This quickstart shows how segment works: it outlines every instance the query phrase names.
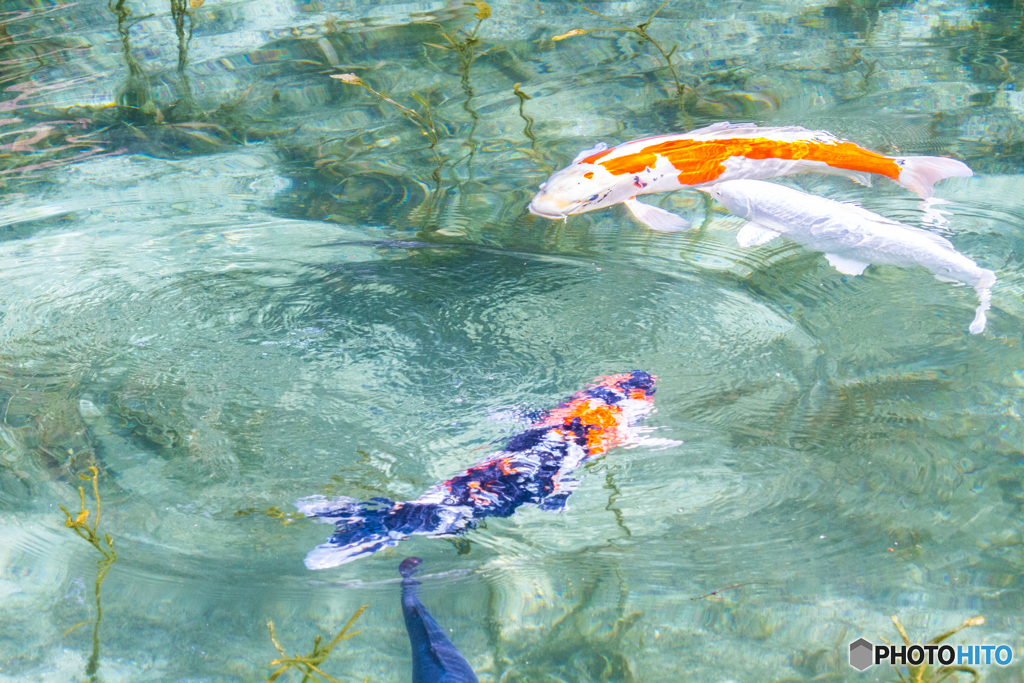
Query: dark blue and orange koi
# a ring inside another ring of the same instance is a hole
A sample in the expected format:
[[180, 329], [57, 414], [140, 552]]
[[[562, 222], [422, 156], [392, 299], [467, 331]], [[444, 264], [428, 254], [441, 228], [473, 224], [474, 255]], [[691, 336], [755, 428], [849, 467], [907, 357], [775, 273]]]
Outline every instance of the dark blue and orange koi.
[[412, 683], [478, 683], [478, 679], [468, 663], [418, 598], [418, 583], [413, 576], [422, 562], [421, 558], [409, 557], [400, 564], [399, 571], [402, 576], [402, 609], [412, 652]]
[[377, 552], [415, 534], [437, 537], [461, 534], [486, 517], [509, 517], [522, 505], [530, 504], [552, 512], [564, 511], [568, 497], [579, 483], [571, 474], [585, 461], [638, 438], [635, 426], [652, 411], [656, 377], [640, 370], [596, 379], [594, 386], [579, 392], [550, 412], [530, 429], [511, 438], [500, 453], [435, 486], [413, 501], [398, 503], [382, 497], [363, 502], [349, 500], [329, 501], [320, 496], [300, 500], [296, 505], [306, 516], [336, 524], [335, 534], [308, 554], [304, 562], [310, 570], [336, 566]]

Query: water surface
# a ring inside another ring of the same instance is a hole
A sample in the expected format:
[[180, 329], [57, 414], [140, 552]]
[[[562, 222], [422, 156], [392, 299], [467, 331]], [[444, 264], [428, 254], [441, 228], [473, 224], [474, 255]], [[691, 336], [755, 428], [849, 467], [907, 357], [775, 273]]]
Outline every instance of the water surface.
[[[308, 651], [316, 634], [329, 638], [364, 603], [359, 635], [340, 644], [323, 669], [340, 680], [408, 681], [408, 643], [401, 618], [397, 564], [409, 554], [425, 559], [422, 598], [484, 681], [867, 680], [846, 665], [846, 645], [858, 637], [894, 639], [893, 613], [922, 641], [977, 615], [988, 620], [954, 642], [1008, 643], [1024, 654], [1024, 461], [1019, 398], [1024, 390], [1021, 148], [1020, 3], [666, 3], [647, 29], [672, 58], [684, 96], [655, 48], [610, 31], [551, 41], [571, 29], [616, 26], [570, 2], [494, 3], [470, 44], [477, 8], [451, 3], [290, 3], [208, 1], [196, 10], [184, 71], [168, 5], [135, 0], [125, 21], [130, 61], [106, 2], [44, 3], [16, 0], [0, 12], [0, 183], [0, 355], [0, 524], [0, 681], [89, 680], [98, 553], [67, 529], [59, 504], [77, 513], [82, 474], [97, 466], [102, 518], [119, 556], [102, 584], [99, 681], [262, 681], [273, 671], [269, 619], [289, 653]], [[937, 230], [999, 277], [985, 334], [968, 335], [976, 294], [916, 270], [875, 267], [859, 278], [839, 274], [820, 256], [783, 241], [743, 250], [734, 241], [741, 222], [684, 191], [655, 201], [704, 225], [687, 233], [653, 234], [618, 207], [552, 223], [525, 213], [535, 187], [584, 148], [721, 121], [823, 127], [883, 153], [956, 155], [977, 173], [939, 185], [944, 226], [899, 186], [805, 176], [786, 183]], [[310, 573], [301, 560], [331, 529], [297, 516], [294, 501], [312, 495], [409, 499], [478, 460], [597, 376], [636, 369], [659, 376], [648, 442], [589, 462], [565, 513], [526, 509], [453, 540], [420, 538], [336, 569]], [[435, 145], [417, 122], [365, 90], [329, 76], [348, 72], [434, 122]], [[587, 6], [631, 27], [650, 17], [656, 3], [603, 2]], [[985, 680], [1017, 681], [1022, 667], [982, 670]]]

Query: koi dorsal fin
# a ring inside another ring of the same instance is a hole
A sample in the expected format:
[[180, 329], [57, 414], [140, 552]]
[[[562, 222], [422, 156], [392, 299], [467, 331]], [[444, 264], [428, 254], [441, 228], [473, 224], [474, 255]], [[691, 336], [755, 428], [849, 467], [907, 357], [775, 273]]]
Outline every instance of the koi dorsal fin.
[[708, 126], [690, 131], [683, 136], [688, 139], [705, 139], [710, 140], [732, 138], [745, 138], [762, 137], [779, 141], [815, 141], [825, 143], [837, 143], [843, 141], [827, 131], [809, 129], [799, 126], [759, 126], [753, 123], [740, 123], [718, 122]]
[[606, 150], [609, 146], [603, 142], [598, 142], [594, 147], [580, 152], [573, 161], [572, 164], [576, 164], [586, 157], [598, 152]]
[[733, 124], [727, 121], [717, 122], [707, 126], [689, 131], [688, 135], [699, 135], [717, 132], [724, 130], [749, 127], [754, 126], [754, 124]]

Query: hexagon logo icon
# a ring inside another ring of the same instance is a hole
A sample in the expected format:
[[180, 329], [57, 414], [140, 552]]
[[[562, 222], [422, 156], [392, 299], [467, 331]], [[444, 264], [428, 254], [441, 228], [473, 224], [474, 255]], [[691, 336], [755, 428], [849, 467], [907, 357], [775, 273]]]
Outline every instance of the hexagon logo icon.
[[873, 665], [873, 644], [862, 637], [850, 643], [849, 660], [849, 665], [859, 671], [863, 671]]

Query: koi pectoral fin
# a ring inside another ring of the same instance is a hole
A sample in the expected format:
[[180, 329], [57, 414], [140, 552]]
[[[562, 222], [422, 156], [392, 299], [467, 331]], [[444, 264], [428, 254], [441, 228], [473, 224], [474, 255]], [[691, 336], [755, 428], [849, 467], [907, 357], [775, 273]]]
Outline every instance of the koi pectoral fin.
[[852, 275], [861, 275], [869, 264], [869, 263], [862, 262], [833, 254], [825, 254], [826, 259], [828, 260], [829, 264], [841, 273]]
[[764, 244], [778, 237], [780, 233], [753, 222], [749, 222], [741, 228], [736, 237], [738, 243], [744, 247], [750, 247]]
[[685, 230], [691, 227], [690, 222], [677, 215], [654, 206], [643, 203], [633, 197], [623, 202], [636, 219], [650, 228], [657, 231], [672, 232]]
[[542, 500], [538, 506], [541, 511], [552, 513], [561, 513], [568, 509], [567, 500], [571, 492], [561, 492], [550, 495]]
[[405, 536], [370, 535], [355, 542], [346, 544], [330, 542], [317, 546], [307, 554], [304, 561], [307, 568], [311, 570], [316, 570], [330, 568], [364, 557], [371, 555], [385, 548], [396, 546]]
[[849, 179], [857, 183], [866, 187], [872, 187], [872, 178], [871, 173], [854, 171], [847, 171], [845, 174]]
[[538, 504], [539, 509], [546, 512], [555, 513], [561, 513], [568, 509], [567, 501], [569, 496], [578, 488], [580, 481], [573, 477], [563, 476], [557, 482], [553, 491], [542, 499]]

